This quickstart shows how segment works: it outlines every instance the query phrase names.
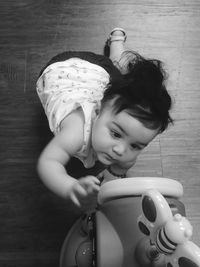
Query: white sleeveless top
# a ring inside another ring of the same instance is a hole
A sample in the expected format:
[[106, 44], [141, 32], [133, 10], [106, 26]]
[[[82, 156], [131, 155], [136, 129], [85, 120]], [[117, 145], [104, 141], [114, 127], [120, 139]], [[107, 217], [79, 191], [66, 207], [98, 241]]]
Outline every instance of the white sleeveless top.
[[104, 68], [81, 59], [77, 58], [72, 58], [65, 61], [53, 63], [46, 68], [38, 79], [36, 88], [38, 95], [46, 113], [51, 131], [56, 135], [60, 130], [61, 121], [74, 110], [81, 107], [85, 118], [84, 131], [84, 143], [81, 149], [75, 156], [81, 160], [86, 168], [94, 166], [96, 159], [95, 154], [91, 146], [91, 132], [92, 124], [99, 110], [105, 89], [107, 89], [110, 79], [109, 75]]

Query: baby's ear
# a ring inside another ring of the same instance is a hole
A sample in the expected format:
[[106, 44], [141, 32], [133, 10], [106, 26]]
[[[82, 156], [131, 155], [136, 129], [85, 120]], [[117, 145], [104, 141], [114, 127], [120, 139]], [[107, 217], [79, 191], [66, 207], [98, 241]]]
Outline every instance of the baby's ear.
[[107, 104], [105, 103], [103, 103], [103, 104], [95, 109], [95, 113], [98, 118], [102, 113], [104, 109], [105, 111], [105, 108]]
[[100, 109], [96, 109], [95, 112], [97, 116], [99, 116], [101, 109], [100, 107]]

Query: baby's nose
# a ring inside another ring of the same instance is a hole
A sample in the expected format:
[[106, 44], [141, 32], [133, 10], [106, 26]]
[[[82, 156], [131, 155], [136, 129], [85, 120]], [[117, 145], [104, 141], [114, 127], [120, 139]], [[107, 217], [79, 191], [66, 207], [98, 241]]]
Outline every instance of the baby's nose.
[[122, 156], [124, 154], [125, 150], [125, 146], [122, 144], [118, 144], [114, 146], [113, 147], [113, 152], [117, 154], [118, 156]]

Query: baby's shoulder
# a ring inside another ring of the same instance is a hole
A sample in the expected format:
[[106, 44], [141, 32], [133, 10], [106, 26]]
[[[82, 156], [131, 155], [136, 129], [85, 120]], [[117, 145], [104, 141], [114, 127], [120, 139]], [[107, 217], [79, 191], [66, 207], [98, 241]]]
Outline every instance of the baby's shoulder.
[[65, 141], [67, 145], [71, 144], [70, 146], [74, 145], [75, 143], [79, 150], [82, 146], [84, 141], [84, 116], [82, 112], [82, 109], [77, 109], [65, 117], [61, 123], [61, 128], [60, 126], [61, 131], [61, 135]]
[[79, 108], [73, 111], [64, 118], [61, 123], [61, 130], [63, 130], [65, 128], [73, 128], [77, 130], [82, 130], [84, 127], [84, 116], [83, 112], [81, 108]]

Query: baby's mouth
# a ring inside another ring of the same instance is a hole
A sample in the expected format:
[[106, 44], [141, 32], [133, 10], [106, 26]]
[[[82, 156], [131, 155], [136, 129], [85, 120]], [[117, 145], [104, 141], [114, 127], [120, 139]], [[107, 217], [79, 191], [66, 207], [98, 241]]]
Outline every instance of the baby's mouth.
[[110, 154], [104, 153], [105, 157], [109, 160], [113, 162], [116, 162], [116, 159], [109, 155]]

